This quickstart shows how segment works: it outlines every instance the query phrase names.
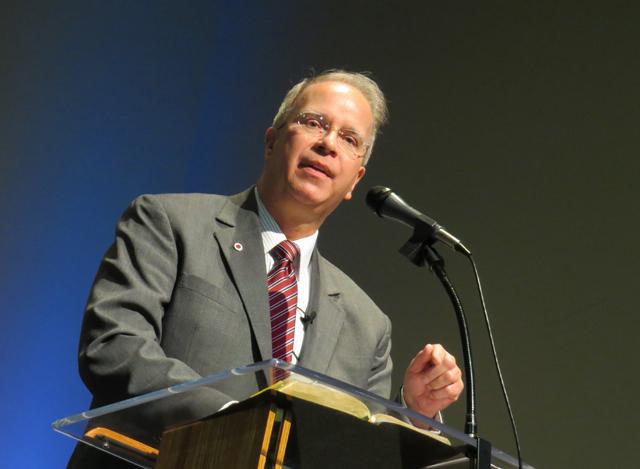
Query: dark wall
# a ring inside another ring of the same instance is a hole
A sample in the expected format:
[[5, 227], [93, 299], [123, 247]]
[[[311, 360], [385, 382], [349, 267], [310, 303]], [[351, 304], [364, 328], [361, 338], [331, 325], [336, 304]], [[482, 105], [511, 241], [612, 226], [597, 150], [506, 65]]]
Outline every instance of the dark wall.
[[[0, 350], [5, 370], [1, 394], [2, 439], [10, 450], [6, 467], [62, 467], [74, 444], [49, 429], [52, 420], [83, 410], [90, 402], [75, 369], [76, 346], [83, 305], [98, 262], [113, 235], [113, 224], [128, 201], [140, 193], [191, 191], [234, 193], [253, 183], [261, 168], [263, 133], [287, 88], [311, 69], [335, 67], [372, 71], [389, 97], [391, 120], [378, 140], [368, 172], [353, 201], [341, 207], [321, 230], [321, 251], [351, 274], [393, 319], [397, 386], [410, 357], [427, 341], [439, 341], [459, 355], [456, 322], [444, 294], [429, 271], [412, 266], [395, 251], [410, 236], [407, 228], [375, 218], [362, 203], [368, 186], [386, 184], [464, 239], [479, 263], [503, 368], [519, 425], [525, 458], [538, 467], [629, 467], [635, 459], [631, 422], [638, 409], [633, 397], [638, 388], [632, 345], [639, 322], [633, 316], [638, 275], [638, 141], [633, 128], [640, 119], [638, 10], [630, 3], [493, 2], [489, 4], [433, 2], [417, 5], [372, 3], [226, 2], [81, 2], [3, 2], [0, 12], [0, 258]], [[476, 349], [480, 434], [508, 452], [514, 451], [469, 267], [461, 257], [443, 249], [448, 269], [466, 304]], [[447, 422], [461, 428], [464, 401], [447, 411]]]

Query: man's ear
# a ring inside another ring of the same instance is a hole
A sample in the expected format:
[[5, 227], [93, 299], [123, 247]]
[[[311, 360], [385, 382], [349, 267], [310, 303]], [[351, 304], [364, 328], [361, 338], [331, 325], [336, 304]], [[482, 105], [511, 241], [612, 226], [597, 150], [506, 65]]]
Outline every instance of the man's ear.
[[345, 193], [344, 200], [346, 201], [351, 200], [352, 196], [352, 192], [355, 188], [359, 182], [364, 176], [366, 172], [366, 168], [362, 165], [359, 169], [355, 179], [349, 191], [346, 195]]
[[275, 143], [276, 137], [276, 130], [272, 127], [270, 127], [266, 130], [265, 135], [265, 156], [271, 153], [272, 150]]

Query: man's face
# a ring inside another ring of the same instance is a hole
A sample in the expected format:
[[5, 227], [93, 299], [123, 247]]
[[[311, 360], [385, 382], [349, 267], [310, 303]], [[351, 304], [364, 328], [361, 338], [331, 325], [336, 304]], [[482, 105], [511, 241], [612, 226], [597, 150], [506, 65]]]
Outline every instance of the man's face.
[[[266, 161], [262, 179], [264, 190], [277, 197], [291, 197], [301, 204], [318, 209], [327, 214], [334, 210], [341, 201], [351, 199], [353, 190], [365, 172], [361, 157], [354, 158], [348, 154], [338, 142], [342, 137], [338, 133], [352, 132], [362, 137], [366, 143], [370, 142], [372, 134], [372, 116], [369, 104], [360, 91], [342, 82], [325, 81], [310, 85], [298, 96], [295, 105], [284, 126], [278, 129], [268, 128], [266, 135], [265, 157]], [[323, 116], [330, 125], [330, 130], [323, 136], [315, 135], [294, 121], [300, 113], [311, 113]]]

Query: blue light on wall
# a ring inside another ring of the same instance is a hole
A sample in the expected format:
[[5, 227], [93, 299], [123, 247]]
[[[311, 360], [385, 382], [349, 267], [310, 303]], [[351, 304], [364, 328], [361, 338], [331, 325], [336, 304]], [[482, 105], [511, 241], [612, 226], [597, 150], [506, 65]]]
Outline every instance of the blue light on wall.
[[[84, 410], [91, 400], [76, 371], [77, 342], [84, 303], [100, 258], [112, 240], [114, 223], [129, 201], [141, 193], [199, 191], [230, 193], [242, 190], [255, 180], [261, 165], [262, 134], [283, 87], [272, 87], [260, 50], [268, 44], [255, 38], [272, 27], [267, 8], [256, 4], [250, 11], [227, 2], [180, 5], [161, 2], [67, 2], [64, 8], [54, 4], [15, 6], [3, 13], [7, 40], [1, 44], [3, 104], [0, 132], [0, 207], [2, 214], [0, 254], [3, 266], [0, 272], [1, 305], [0, 350], [4, 365], [0, 412], [2, 440], [10, 452], [3, 457], [3, 467], [64, 467], [74, 443], [50, 430], [52, 420]], [[260, 75], [260, 105], [248, 90]]]

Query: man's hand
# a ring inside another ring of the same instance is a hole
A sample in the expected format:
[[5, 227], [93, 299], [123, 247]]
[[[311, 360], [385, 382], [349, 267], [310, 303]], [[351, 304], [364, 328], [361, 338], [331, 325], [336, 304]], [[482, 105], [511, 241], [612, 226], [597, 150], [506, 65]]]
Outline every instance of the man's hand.
[[457, 400], [464, 387], [461, 377], [462, 373], [456, 362], [455, 358], [450, 354], [439, 344], [427, 344], [413, 359], [406, 370], [403, 385], [403, 395], [405, 403], [413, 410], [434, 419], [438, 412], [444, 409]]

